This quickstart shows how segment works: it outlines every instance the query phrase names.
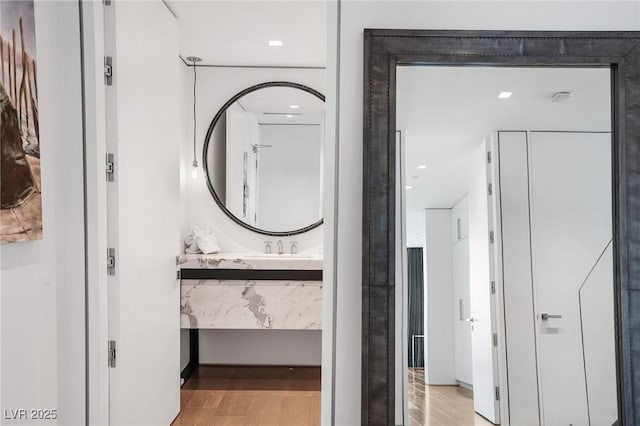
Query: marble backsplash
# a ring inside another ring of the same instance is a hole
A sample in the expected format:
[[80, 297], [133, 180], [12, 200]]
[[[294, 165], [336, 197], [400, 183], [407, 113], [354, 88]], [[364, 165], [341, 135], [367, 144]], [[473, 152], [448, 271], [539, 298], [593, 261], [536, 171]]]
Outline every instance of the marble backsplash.
[[[284, 281], [276, 280], [268, 281], [208, 279], [204, 280], [182, 280], [181, 291], [181, 328], [250, 329], [282, 329], [313, 330], [322, 329], [322, 281]], [[213, 267], [207, 258], [204, 268], [267, 269], [254, 263], [245, 263], [248, 267], [244, 268], [237, 262], [230, 266], [224, 264], [235, 260], [223, 259]], [[199, 258], [188, 260], [192, 262], [202, 262]], [[182, 267], [194, 268], [196, 266], [183, 264]], [[298, 261], [296, 269], [303, 265]], [[308, 266], [305, 269], [315, 269]]]

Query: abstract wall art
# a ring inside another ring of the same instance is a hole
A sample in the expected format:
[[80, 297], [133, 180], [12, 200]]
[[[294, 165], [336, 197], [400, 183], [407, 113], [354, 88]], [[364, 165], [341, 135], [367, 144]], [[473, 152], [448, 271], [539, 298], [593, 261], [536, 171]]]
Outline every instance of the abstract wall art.
[[1, 146], [0, 183], [0, 240], [2, 244], [42, 239], [42, 214], [38, 98], [34, 6], [33, 0], [22, 1], [2, 0], [0, 4], [0, 142]]

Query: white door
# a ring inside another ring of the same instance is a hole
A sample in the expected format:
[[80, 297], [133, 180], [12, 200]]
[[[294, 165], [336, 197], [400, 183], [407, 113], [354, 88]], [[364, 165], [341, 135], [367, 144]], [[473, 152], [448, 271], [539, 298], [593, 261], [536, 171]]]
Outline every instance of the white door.
[[473, 396], [475, 411], [496, 424], [500, 423], [499, 401], [496, 389], [498, 385], [498, 367], [497, 349], [494, 345], [495, 321], [495, 302], [491, 290], [491, 283], [493, 279], [494, 245], [490, 240], [493, 225], [492, 204], [488, 190], [490, 169], [487, 160], [487, 143], [483, 142], [473, 157], [469, 193], [469, 239], [470, 303], [472, 338]]
[[616, 406], [612, 254], [611, 249], [612, 227], [611, 176], [611, 136], [607, 133], [568, 133], [532, 132], [530, 148], [531, 230], [536, 322], [539, 343], [538, 350], [539, 377], [543, 419], [545, 425], [611, 425], [616, 418]]
[[113, 2], [105, 8], [105, 52], [113, 57], [113, 85], [106, 88], [107, 104], [107, 151], [115, 155], [115, 181], [108, 184], [108, 245], [116, 250], [115, 274], [109, 278], [109, 337], [116, 342], [116, 365], [110, 369], [110, 425], [169, 425], [179, 412], [179, 283], [176, 279], [176, 256], [179, 252], [179, 150], [184, 137], [180, 130], [181, 104], [177, 22], [164, 4], [158, 0], [145, 2]]

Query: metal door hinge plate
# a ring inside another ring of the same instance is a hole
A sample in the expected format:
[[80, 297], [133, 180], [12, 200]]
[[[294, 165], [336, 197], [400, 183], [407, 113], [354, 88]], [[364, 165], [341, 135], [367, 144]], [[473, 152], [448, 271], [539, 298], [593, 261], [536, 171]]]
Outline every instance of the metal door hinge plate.
[[115, 167], [114, 154], [110, 153], [107, 153], [106, 158], [106, 180], [109, 182], [114, 182], [115, 174]]
[[115, 249], [113, 248], [108, 248], [107, 261], [107, 269], [108, 275], [112, 276], [115, 275], [116, 262], [116, 258]]
[[495, 281], [491, 281], [490, 288], [491, 286], [491, 294], [495, 294]]
[[105, 56], [104, 59], [104, 79], [105, 83], [108, 87], [112, 85], [113, 73], [113, 58], [110, 56]]
[[488, 151], [487, 154], [487, 163], [491, 165], [492, 157], [491, 151]]
[[493, 342], [493, 346], [496, 347], [497, 347], [498, 343], [497, 333], [493, 333], [492, 338]]
[[108, 352], [108, 364], [110, 368], [115, 368], [116, 366], [116, 342], [115, 340], [111, 340], [109, 341]]
[[492, 185], [490, 182], [488, 185], [488, 194], [490, 197], [493, 193], [493, 190]]
[[500, 392], [499, 387], [496, 386], [495, 389], [495, 397], [496, 401], [499, 401], [500, 399]]
[[489, 240], [492, 245], [494, 242], [494, 233], [495, 232], [491, 231], [489, 233]]

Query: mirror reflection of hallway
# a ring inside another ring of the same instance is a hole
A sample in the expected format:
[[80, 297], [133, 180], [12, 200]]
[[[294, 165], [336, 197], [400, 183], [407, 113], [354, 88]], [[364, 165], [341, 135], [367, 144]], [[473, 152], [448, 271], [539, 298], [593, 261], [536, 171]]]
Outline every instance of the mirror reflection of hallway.
[[401, 350], [406, 367], [396, 382], [403, 383], [406, 402], [395, 418], [407, 425], [613, 425], [617, 419], [612, 248], [611, 116], [610, 69], [604, 68], [399, 67], [397, 68], [397, 128], [401, 133], [401, 163], [405, 258], [407, 298], [403, 320], [407, 325]]

